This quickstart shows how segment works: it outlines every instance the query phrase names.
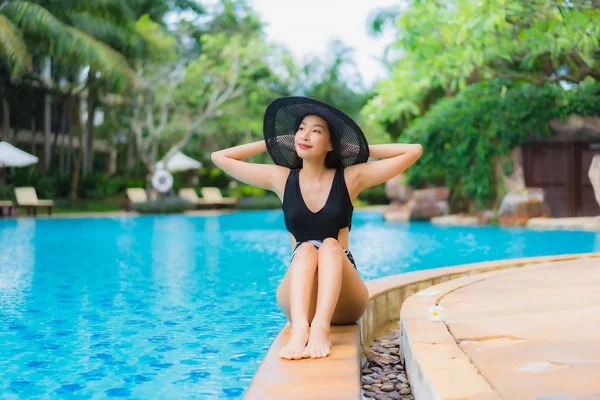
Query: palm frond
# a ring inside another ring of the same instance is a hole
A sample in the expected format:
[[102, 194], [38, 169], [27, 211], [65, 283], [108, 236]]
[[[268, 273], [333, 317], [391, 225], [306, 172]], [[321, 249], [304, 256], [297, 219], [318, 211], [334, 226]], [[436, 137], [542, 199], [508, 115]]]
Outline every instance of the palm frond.
[[126, 0], [94, 0], [90, 1], [74, 0], [49, 0], [47, 8], [52, 11], [61, 9], [70, 12], [83, 12], [96, 15], [110, 15], [111, 19], [115, 19], [121, 22], [135, 20], [136, 16]]
[[117, 15], [121, 21], [130, 20], [135, 20], [136, 17], [134, 12], [126, 0], [94, 0], [93, 4], [102, 9], [110, 12], [111, 15]]
[[4, 15], [0, 14], [0, 57], [9, 67], [12, 77], [19, 77], [25, 72], [31, 69], [31, 57], [27, 50], [27, 47], [20, 31], [17, 26]]
[[2, 9], [2, 13], [10, 19], [26, 33], [37, 35], [44, 37], [51, 37], [58, 31], [62, 29], [63, 23], [51, 14], [48, 10], [41, 6], [28, 1], [17, 0], [6, 3]]
[[16, 0], [5, 5], [2, 9], [2, 13], [6, 15], [20, 27], [25, 32], [47, 38], [51, 38], [51, 46], [50, 53], [58, 57], [64, 57], [70, 60], [77, 60], [85, 65], [89, 65], [104, 74], [113, 83], [119, 86], [135, 80], [136, 76], [129, 66], [123, 55], [90, 35], [60, 21], [44, 8], [31, 2]]
[[129, 83], [136, 83], [138, 78], [136, 74], [130, 67], [124, 56], [107, 45], [86, 33], [69, 26], [65, 26], [65, 30], [67, 34], [62, 37], [60, 51], [75, 57], [83, 63], [87, 63], [96, 70], [104, 74], [109, 81], [117, 86], [121, 87]]
[[76, 13], [70, 15], [70, 20], [73, 26], [81, 31], [85, 32], [97, 39], [110, 45], [115, 48], [123, 49], [128, 48], [131, 44], [131, 38], [136, 34], [131, 30], [117, 25], [111, 21], [91, 15], [87, 13]]

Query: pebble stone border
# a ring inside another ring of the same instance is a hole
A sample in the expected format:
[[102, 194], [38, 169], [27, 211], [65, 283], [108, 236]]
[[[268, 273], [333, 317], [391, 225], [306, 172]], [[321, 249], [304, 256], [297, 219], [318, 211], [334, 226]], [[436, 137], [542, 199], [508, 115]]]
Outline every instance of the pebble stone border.
[[388, 363], [378, 363], [374, 361], [374, 357], [368, 357], [366, 365], [363, 366], [362, 373], [362, 395], [363, 399], [369, 399], [386, 400], [390, 399], [411, 400], [415, 400], [403, 366], [400, 360], [399, 353], [399, 331], [395, 331], [394, 333], [376, 338], [370, 348], [374, 354], [375, 353], [383, 357], [388, 356]]

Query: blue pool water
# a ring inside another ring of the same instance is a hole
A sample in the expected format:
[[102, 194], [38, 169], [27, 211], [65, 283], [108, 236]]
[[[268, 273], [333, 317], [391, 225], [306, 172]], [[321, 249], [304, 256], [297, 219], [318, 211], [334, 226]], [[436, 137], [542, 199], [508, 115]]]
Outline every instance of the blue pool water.
[[[0, 398], [93, 398], [115, 397], [144, 398], [241, 398], [268, 347], [285, 321], [276, 304], [275, 291], [286, 270], [291, 248], [280, 211], [245, 212], [209, 217], [168, 216], [103, 219], [34, 219], [0, 220]], [[522, 229], [435, 227], [427, 223], [385, 223], [379, 213], [356, 212], [350, 245], [362, 277], [368, 279], [410, 271], [485, 260], [566, 253], [600, 251], [600, 233], [569, 231], [537, 231]]]

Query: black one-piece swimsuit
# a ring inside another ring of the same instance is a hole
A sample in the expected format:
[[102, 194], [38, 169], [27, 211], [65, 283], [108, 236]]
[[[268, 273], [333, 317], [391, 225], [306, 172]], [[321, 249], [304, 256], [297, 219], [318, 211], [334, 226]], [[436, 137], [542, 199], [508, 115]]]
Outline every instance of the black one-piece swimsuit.
[[[345, 181], [343, 168], [338, 167], [335, 173], [333, 183], [325, 205], [318, 212], [312, 212], [305, 203], [301, 193], [299, 181], [299, 169], [291, 169], [287, 179], [284, 191], [284, 197], [282, 206], [286, 228], [294, 237], [297, 241], [291, 257], [290, 264], [300, 245], [305, 242], [309, 242], [319, 249], [325, 239], [331, 237], [337, 240], [339, 231], [347, 227], [351, 230], [353, 207]], [[349, 250], [344, 250], [352, 264], [356, 269], [354, 258]]]

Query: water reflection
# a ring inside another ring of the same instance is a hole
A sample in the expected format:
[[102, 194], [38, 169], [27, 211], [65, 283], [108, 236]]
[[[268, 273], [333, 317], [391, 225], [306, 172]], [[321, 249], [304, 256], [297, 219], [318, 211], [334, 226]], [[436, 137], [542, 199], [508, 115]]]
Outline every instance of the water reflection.
[[222, 243], [222, 236], [220, 228], [220, 222], [218, 217], [209, 217], [204, 220], [203, 228], [204, 228], [203, 234], [201, 237], [204, 242], [202, 247], [204, 251], [203, 268], [205, 275], [212, 281], [216, 280], [219, 269], [220, 259], [221, 252], [226, 251]]
[[25, 304], [27, 295], [30, 291], [34, 274], [34, 269], [36, 258], [36, 249], [34, 245], [36, 230], [36, 219], [24, 218], [15, 220], [11, 227], [0, 230], [0, 241], [3, 245], [0, 249], [0, 315], [16, 317], [20, 316]]
[[189, 301], [190, 294], [196, 292], [196, 280], [191, 277], [196, 266], [195, 247], [196, 234], [194, 225], [189, 218], [181, 217], [160, 217], [153, 220], [150, 248], [152, 255], [152, 276], [155, 283], [165, 287], [162, 293], [166, 301], [172, 304], [179, 304]]
[[[0, 351], [0, 394], [4, 382], [19, 381], [26, 375], [39, 386], [41, 393], [51, 393], [64, 382], [86, 386], [79, 394], [88, 398], [120, 385], [127, 386], [132, 398], [153, 398], [158, 393], [193, 399], [201, 393], [211, 398], [222, 398], [224, 393], [240, 393], [247, 385], [270, 344], [286, 320], [276, 304], [275, 292], [287, 268], [291, 251], [290, 235], [285, 229], [282, 213], [270, 211], [227, 214], [218, 217], [146, 216], [119, 219], [69, 220], [0, 220], [0, 290], [0, 342], [11, 351]], [[364, 280], [416, 270], [494, 259], [600, 250], [600, 232], [537, 231], [522, 229], [436, 227], [426, 223], [386, 223], [378, 214], [356, 212], [350, 237], [350, 246]], [[40, 356], [51, 358], [52, 367], [34, 370], [29, 365], [50, 362]]]

